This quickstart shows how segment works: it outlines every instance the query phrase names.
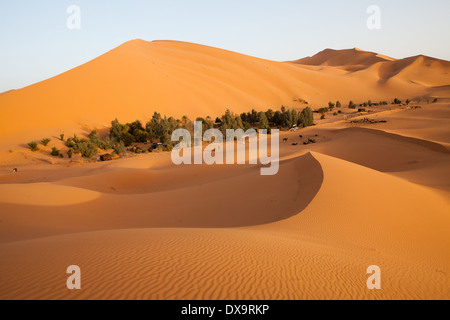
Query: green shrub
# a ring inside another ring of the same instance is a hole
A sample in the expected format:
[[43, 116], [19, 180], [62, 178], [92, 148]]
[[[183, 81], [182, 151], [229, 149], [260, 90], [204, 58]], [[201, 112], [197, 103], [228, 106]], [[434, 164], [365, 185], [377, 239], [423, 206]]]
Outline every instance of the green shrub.
[[305, 127], [312, 126], [314, 123], [313, 113], [310, 107], [305, 107], [300, 114], [298, 122], [298, 125], [301, 127]]
[[59, 150], [55, 147], [52, 147], [52, 150], [50, 154], [53, 156], [58, 157], [61, 155]]
[[49, 145], [48, 144], [51, 140], [49, 138], [45, 138], [41, 140], [41, 143], [45, 146]]
[[354, 101], [350, 101], [348, 107], [348, 108], [353, 109], [355, 109], [356, 108], [356, 104], [354, 103], [352, 102]]
[[433, 103], [439, 102], [438, 101], [438, 99], [436, 97], [433, 101]]
[[89, 139], [98, 138], [99, 138], [99, 134], [98, 134], [97, 130], [93, 130], [89, 133], [88, 137]]
[[336, 112], [334, 112], [333, 115], [336, 116], [339, 114]]
[[268, 120], [265, 112], [259, 112], [258, 115], [259, 129], [267, 129], [269, 126]]
[[92, 142], [88, 141], [83, 141], [78, 144], [78, 147], [82, 157], [85, 158], [90, 159], [98, 153], [97, 147]]
[[30, 150], [34, 152], [39, 150], [38, 145], [35, 141], [31, 141], [33, 142], [30, 142], [27, 144], [30, 149]]
[[105, 148], [104, 143], [102, 142], [98, 133], [96, 130], [92, 130], [90, 134], [88, 135], [89, 141], [93, 144], [98, 148], [106, 149]]
[[60, 137], [61, 141], [64, 141], [64, 137], [65, 135], [64, 134], [60, 134]]
[[402, 102], [400, 99], [396, 98], [395, 98], [392, 104], [401, 104]]
[[74, 148], [76, 144], [73, 139], [74, 138], [68, 138], [66, 142], [66, 146], [69, 148]]
[[73, 158], [72, 157], [74, 153], [74, 149], [73, 148], [69, 148], [67, 153], [69, 158]]
[[114, 149], [114, 154], [118, 155], [122, 155], [126, 154], [126, 150], [127, 151], [125, 146], [123, 142], [121, 140], [116, 146]]
[[341, 103], [342, 102], [338, 101], [337, 100], [336, 105], [337, 108], [341, 108]]
[[318, 111], [319, 113], [323, 115], [324, 114], [328, 112], [330, 110], [328, 108], [324, 107], [325, 108], [320, 108]]

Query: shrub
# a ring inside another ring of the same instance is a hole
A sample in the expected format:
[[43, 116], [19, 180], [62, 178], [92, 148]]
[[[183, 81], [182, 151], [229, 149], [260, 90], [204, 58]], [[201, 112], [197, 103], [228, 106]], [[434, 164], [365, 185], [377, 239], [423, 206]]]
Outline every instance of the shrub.
[[136, 141], [139, 142], [147, 142], [148, 138], [148, 134], [147, 132], [143, 130], [138, 129], [133, 132], [133, 136], [134, 135]]
[[41, 140], [41, 143], [45, 146], [49, 145], [48, 144], [51, 140], [49, 138], [45, 138]]
[[116, 146], [114, 149], [114, 154], [119, 155], [124, 155], [126, 152], [126, 148], [123, 142], [121, 140]]
[[81, 141], [80, 140], [77, 136], [75, 133], [72, 139], [75, 144], [77, 144]]
[[97, 146], [96, 148], [95, 144], [89, 141], [85, 142], [80, 142], [78, 145], [78, 147], [82, 157], [85, 158], [90, 159], [98, 153]]
[[74, 148], [76, 144], [73, 139], [74, 138], [68, 138], [66, 142], [66, 146], [70, 148]]
[[410, 104], [410, 100], [408, 98], [406, 101], [406, 105], [409, 105]]
[[[240, 115], [236, 115], [228, 109], [227, 109], [225, 113], [221, 118], [222, 122], [220, 128], [225, 137], [226, 131], [228, 129], [235, 129], [233, 130], [240, 129], [244, 129], [244, 127], [241, 116]], [[255, 117], [257, 117], [257, 114], [255, 110]]]
[[38, 145], [35, 141], [31, 141], [33, 142], [30, 142], [27, 144], [30, 149], [30, 150], [34, 152], [39, 150]]
[[98, 148], [106, 149], [105, 148], [105, 143], [102, 141], [101, 140], [99, 135], [97, 131], [96, 130], [92, 130], [90, 134], [88, 135], [89, 141], [93, 144]]
[[403, 102], [397, 98], [395, 98], [392, 104], [400, 104]]
[[313, 113], [310, 107], [305, 107], [300, 114], [299, 118], [298, 125], [304, 127], [312, 126], [314, 122]]
[[118, 144], [118, 141], [114, 138], [112, 138], [108, 136], [104, 139], [106, 140], [102, 142], [102, 146], [101, 146], [104, 150], [113, 149], [116, 144]]
[[50, 154], [53, 156], [58, 157], [61, 155], [59, 150], [55, 147], [52, 147], [52, 150]]
[[338, 110], [338, 113], [341, 114], [343, 112], [340, 110]]
[[335, 103], [334, 103], [330, 101], [329, 101], [328, 105], [330, 109], [331, 109], [335, 107]]
[[318, 113], [322, 114], [322, 115], [328, 112], [329, 110], [329, 109], [325, 107], [326, 108], [322, 108], [318, 109]]
[[267, 129], [269, 126], [268, 120], [265, 112], [259, 112], [258, 115], [259, 128], [262, 129]]
[[74, 149], [73, 148], [69, 148], [67, 153], [69, 158], [73, 158], [72, 157], [74, 153]]
[[438, 99], [436, 97], [433, 101], [433, 103], [439, 102], [438, 101]]
[[325, 114], [322, 114], [320, 119], [325, 119]]
[[334, 112], [333, 115], [336, 116], [339, 114], [336, 112]]
[[341, 108], [341, 103], [342, 102], [338, 101], [337, 100], [336, 105], [337, 108]]
[[88, 136], [88, 137], [90, 140], [99, 138], [99, 134], [98, 134], [97, 130], [92, 130]]
[[60, 134], [60, 137], [61, 141], [64, 141], [64, 137], [65, 135], [64, 134]]
[[355, 109], [356, 108], [356, 104], [353, 103], [353, 101], [350, 101], [348, 107], [348, 108], [353, 109]]

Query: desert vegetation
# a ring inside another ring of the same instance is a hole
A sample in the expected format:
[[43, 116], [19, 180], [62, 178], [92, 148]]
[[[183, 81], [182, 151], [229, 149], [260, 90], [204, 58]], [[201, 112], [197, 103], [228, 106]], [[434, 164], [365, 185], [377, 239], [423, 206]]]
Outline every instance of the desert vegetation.
[[43, 146], [47, 146], [48, 144], [51, 140], [49, 138], [45, 138], [41, 140], [41, 142]]
[[[173, 147], [171, 140], [172, 133], [179, 128], [188, 129], [192, 134], [194, 130], [194, 122], [184, 115], [181, 119], [164, 116], [155, 111], [153, 115], [145, 125], [139, 120], [129, 123], [121, 124], [117, 118], [113, 120], [106, 135], [102, 139], [97, 130], [93, 130], [84, 138], [80, 138], [75, 134], [66, 138], [64, 133], [60, 134], [60, 140], [64, 142], [67, 149], [67, 155], [69, 159], [78, 154], [83, 158], [90, 160], [101, 151], [111, 151], [110, 155], [114, 157], [125, 155], [129, 152], [138, 154], [152, 152], [170, 151]], [[286, 130], [295, 127], [301, 128], [314, 125], [313, 112], [320, 113], [320, 119], [325, 119], [326, 114], [331, 111], [334, 117], [342, 113], [341, 109], [333, 112], [334, 108], [340, 109], [342, 105], [340, 101], [333, 102], [329, 101], [328, 106], [319, 108], [313, 111], [308, 105], [300, 111], [282, 106], [280, 110], [275, 111], [271, 109], [259, 112], [254, 109], [237, 115], [227, 108], [223, 115], [214, 120], [210, 117], [198, 117], [194, 120], [202, 123], [202, 132], [212, 128], [218, 129], [225, 135], [227, 129], [241, 129], [245, 131], [249, 129], [265, 129], [269, 135], [273, 129]], [[367, 106], [389, 105], [385, 100], [375, 103], [369, 100], [360, 104], [359, 112], [365, 112]], [[53, 146], [50, 155], [57, 157], [63, 157], [63, 153]], [[30, 150], [34, 152], [39, 150], [38, 144], [33, 141], [27, 144]], [[41, 140], [42, 145], [46, 146], [52, 141], [48, 137]], [[351, 100], [347, 106], [351, 109], [356, 109], [357, 105]], [[395, 98], [391, 104], [401, 104], [401, 100]], [[406, 103], [410, 102], [409, 98]]]
[[39, 150], [38, 145], [35, 141], [31, 141], [33, 142], [30, 142], [27, 144], [30, 150], [34, 152], [38, 151]]

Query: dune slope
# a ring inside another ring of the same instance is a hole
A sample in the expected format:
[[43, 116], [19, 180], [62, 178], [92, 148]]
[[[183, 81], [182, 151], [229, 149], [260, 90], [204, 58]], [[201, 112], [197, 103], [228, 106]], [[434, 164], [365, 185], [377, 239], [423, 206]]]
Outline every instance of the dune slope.
[[[342, 160], [315, 153], [314, 157], [320, 161], [324, 174], [324, 181], [317, 195], [307, 208], [297, 215], [282, 221], [255, 227], [223, 229], [151, 229], [116, 230], [57, 236], [0, 245], [2, 285], [0, 298], [101, 299], [248, 299], [353, 298], [380, 299], [411, 298], [415, 299], [448, 298], [449, 281], [448, 277], [450, 257], [447, 249], [450, 244], [448, 233], [450, 222], [445, 201], [428, 189]], [[74, 293], [65, 288], [65, 268], [72, 264], [80, 265], [84, 273], [82, 289]], [[382, 291], [367, 291], [365, 269], [372, 264], [380, 265], [383, 272]], [[339, 187], [345, 177], [358, 192]], [[374, 203], [374, 198], [384, 199]]]
[[[385, 57], [359, 50], [326, 51], [319, 54], [320, 65], [306, 65], [299, 63], [286, 63], [264, 60], [220, 49], [195, 44], [172, 41], [154, 41], [132, 40], [83, 65], [55, 77], [19, 90], [11, 91], [0, 96], [0, 145], [13, 140], [17, 143], [23, 143], [24, 139], [44, 130], [72, 127], [76, 130], [82, 125], [108, 125], [111, 120], [117, 117], [123, 122], [137, 119], [146, 120], [156, 111], [169, 116], [218, 116], [228, 108], [237, 113], [255, 109], [279, 108], [283, 105], [293, 108], [303, 108], [300, 98], [318, 106], [334, 99], [363, 101], [369, 99], [380, 100], [428, 95], [430, 88], [441, 87], [450, 84], [449, 62], [424, 57], [392, 61]], [[345, 73], [328, 72], [336, 65], [343, 67], [365, 66], [364, 71]]]

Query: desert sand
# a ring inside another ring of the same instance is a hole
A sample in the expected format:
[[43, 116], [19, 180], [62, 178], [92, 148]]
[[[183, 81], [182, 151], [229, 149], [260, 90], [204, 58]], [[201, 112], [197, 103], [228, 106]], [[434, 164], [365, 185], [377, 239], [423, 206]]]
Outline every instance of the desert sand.
[[[357, 49], [336, 51], [326, 50], [316, 56], [292, 62], [273, 62], [205, 46], [169, 41], [147, 42], [135, 39], [86, 64], [54, 78], [0, 96], [0, 272], [0, 299], [450, 299], [450, 102], [450, 62], [420, 56], [399, 60]], [[279, 136], [288, 139], [287, 143], [280, 142], [280, 170], [276, 176], [260, 176], [260, 165], [202, 166], [174, 166], [169, 153], [143, 154], [103, 163], [82, 163], [59, 160], [50, 165], [47, 149], [34, 154], [23, 145], [30, 140], [50, 136], [55, 143], [60, 132], [86, 134], [92, 128], [100, 128], [116, 117], [126, 122], [148, 117], [155, 111], [175, 116], [220, 115], [227, 107], [236, 112], [282, 107], [304, 108], [303, 98], [316, 107], [340, 99], [345, 110], [348, 101], [389, 100], [421, 97], [421, 108], [397, 107], [373, 107], [375, 113], [358, 115], [350, 120], [366, 117], [387, 120], [386, 124], [351, 123], [347, 114], [316, 121], [317, 125]], [[81, 266], [82, 289], [71, 291], [66, 288], [66, 268], [70, 265]], [[377, 264], [381, 269], [381, 290], [368, 290], [366, 268]], [[301, 144], [306, 137], [315, 137], [317, 144]], [[436, 96], [439, 103], [425, 103]]]

